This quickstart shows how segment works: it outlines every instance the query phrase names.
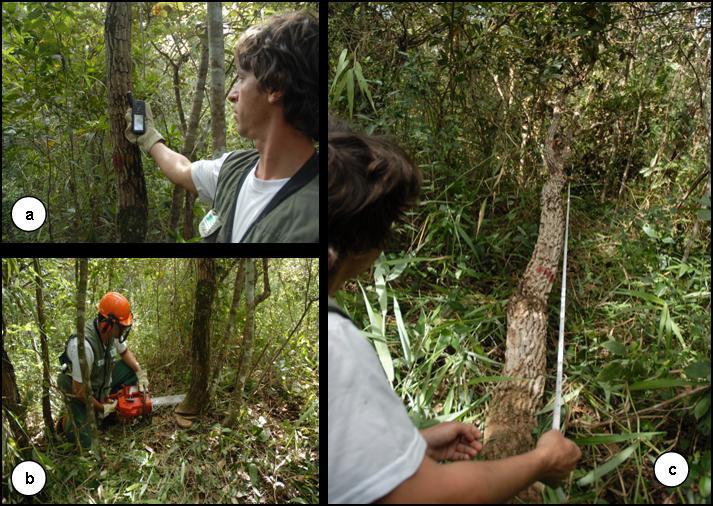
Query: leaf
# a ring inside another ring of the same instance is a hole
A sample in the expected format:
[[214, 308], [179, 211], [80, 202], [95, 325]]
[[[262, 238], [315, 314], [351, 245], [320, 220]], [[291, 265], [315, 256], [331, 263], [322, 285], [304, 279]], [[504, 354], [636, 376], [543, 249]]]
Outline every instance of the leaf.
[[385, 336], [383, 330], [383, 318], [379, 315], [375, 314], [368, 301], [363, 287], [359, 284], [361, 289], [371, 324], [371, 331], [369, 334], [371, 338], [382, 366], [390, 383], [392, 383], [394, 378], [393, 362], [389, 352], [388, 347], [385, 341]]
[[396, 319], [398, 332], [404, 352], [404, 356], [406, 363], [410, 365], [413, 359], [410, 348], [410, 344], [408, 335], [406, 330], [404, 324], [402, 316], [398, 302], [395, 296], [393, 297], [394, 305], [394, 311]]
[[384, 277], [384, 270], [383, 266], [379, 263], [377, 263], [374, 273], [375, 287], [376, 292], [378, 296], [379, 303], [382, 314], [382, 318], [386, 315], [387, 309], [387, 298], [386, 285]]
[[367, 95], [373, 110], [376, 111], [369, 89], [368, 85], [362, 73], [361, 66], [359, 62], [355, 60], [354, 68], [354, 72], [362, 92]]
[[651, 227], [647, 224], [644, 224], [642, 228], [644, 232], [647, 235], [651, 238], [656, 239], [660, 238], [659, 237], [658, 233]]
[[686, 345], [683, 339], [682, 335], [678, 326], [673, 319], [672, 320], [669, 314], [670, 331], [671, 330], [678, 339], [680, 344], [681, 344], [682, 349], [686, 349]]
[[616, 355], [624, 355], [626, 352], [626, 347], [622, 344], [614, 340], [609, 340], [601, 345], [612, 353]]
[[710, 360], [706, 360], [692, 363], [684, 369], [684, 371], [687, 377], [692, 379], [697, 378], [703, 379], [710, 378], [711, 366]]
[[460, 224], [458, 220], [454, 221], [454, 225], [458, 234], [467, 244], [473, 252], [477, 257], [477, 252], [473, 243], [468, 235], [465, 231]]
[[476, 232], [476, 239], [478, 236], [479, 230], [481, 226], [484, 216], [485, 211], [485, 207], [487, 203], [487, 199], [485, 199], [481, 205], [479, 212], [477, 225]]
[[347, 65], [346, 57], [347, 55], [347, 49], [345, 48], [341, 53], [339, 59], [336, 71], [330, 91], [330, 93], [333, 91], [342, 73]]
[[[664, 334], [664, 330], [670, 331], [671, 327], [669, 321], [669, 317], [668, 304], [664, 302], [664, 304], [661, 313], [659, 324], [658, 333], [659, 338]], [[666, 332], [667, 335], [670, 332]]]
[[597, 377], [597, 381], [603, 381], [608, 382], [623, 375], [623, 367], [619, 361], [615, 361], [610, 363], [601, 370]]
[[706, 396], [700, 399], [694, 408], [694, 415], [697, 420], [704, 416], [705, 414], [709, 412], [710, 408], [710, 397]]
[[643, 432], [623, 434], [597, 434], [587, 437], [575, 439], [575, 443], [579, 445], [597, 445], [604, 444], [627, 441], [634, 439], [650, 439], [658, 435], [666, 434], [665, 430], [657, 432]]
[[248, 466], [248, 470], [251, 482], [254, 487], [257, 487], [258, 483], [257, 468], [255, 464], [251, 462]]
[[345, 75], [349, 111], [350, 119], [353, 115], [354, 95], [354, 74], [353, 69], [349, 69]]
[[640, 298], [644, 300], [648, 301], [660, 306], [664, 306], [666, 304], [665, 301], [660, 298], [650, 294], [642, 291], [622, 290], [617, 290], [614, 292], [615, 294], [628, 295]]
[[706, 497], [710, 496], [711, 492], [711, 476], [702, 476], [699, 482], [699, 487], [700, 493], [702, 497]]
[[589, 485], [598, 479], [612, 471], [628, 459], [633, 453], [638, 445], [638, 443], [630, 446], [616, 455], [611, 459], [601, 466], [593, 470], [576, 482], [581, 487]]
[[629, 391], [645, 390], [649, 390], [669, 388], [681, 386], [688, 386], [692, 383], [688, 381], [676, 378], [659, 378], [661, 379], [648, 380], [637, 382], [629, 385]]

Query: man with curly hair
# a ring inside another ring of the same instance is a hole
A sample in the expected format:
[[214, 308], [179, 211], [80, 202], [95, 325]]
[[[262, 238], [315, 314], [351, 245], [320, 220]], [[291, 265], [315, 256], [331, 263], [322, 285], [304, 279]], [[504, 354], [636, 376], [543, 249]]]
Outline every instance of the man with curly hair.
[[577, 445], [555, 429], [542, 434], [533, 451], [504, 459], [484, 461], [472, 460], [482, 449], [480, 431], [471, 423], [445, 422], [420, 430], [413, 424], [402, 401], [392, 389], [374, 349], [336, 301], [336, 295], [346, 283], [371, 267], [388, 242], [391, 229], [418, 200], [422, 176], [405, 151], [389, 138], [355, 132], [343, 122], [330, 117], [328, 128], [328, 330], [328, 503], [472, 503], [495, 504], [508, 500], [537, 479], [553, 485], [571, 472], [582, 454]]
[[154, 158], [163, 173], [174, 183], [198, 195], [211, 209], [201, 222], [199, 232], [205, 242], [319, 242], [319, 195], [318, 154], [312, 142], [318, 140], [319, 122], [318, 71], [319, 23], [316, 17], [306, 11], [273, 16], [266, 23], [249, 28], [238, 40], [236, 51], [237, 82], [227, 97], [232, 104], [239, 134], [255, 141], [255, 149], [231, 151], [216, 159], [193, 162], [166, 146], [163, 136], [154, 128], [150, 107], [146, 104], [146, 132], [139, 136], [132, 133], [128, 111], [126, 137]]

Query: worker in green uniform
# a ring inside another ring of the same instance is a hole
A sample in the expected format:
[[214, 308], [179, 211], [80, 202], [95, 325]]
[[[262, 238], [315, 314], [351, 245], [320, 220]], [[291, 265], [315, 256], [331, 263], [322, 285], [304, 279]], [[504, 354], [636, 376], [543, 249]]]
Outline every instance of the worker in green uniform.
[[[119, 390], [122, 385], [137, 385], [140, 391], [147, 389], [149, 384], [146, 371], [141, 368], [135, 357], [126, 344], [126, 339], [132, 326], [133, 318], [128, 300], [122, 295], [116, 292], [108, 292], [102, 298], [97, 306], [97, 316], [87, 321], [84, 329], [85, 355], [89, 371], [90, 401], [98, 417], [105, 420], [116, 410], [116, 401], [106, 399], [110, 394]], [[57, 385], [66, 394], [67, 406], [67, 414], [59, 418], [57, 424], [57, 433], [66, 435], [73, 442], [77, 436], [83, 448], [90, 448], [91, 442], [84, 399], [84, 388], [79, 361], [77, 342], [77, 336], [73, 335], [66, 341], [64, 353], [59, 357], [64, 370], [57, 377]], [[114, 361], [114, 353], [121, 357], [120, 361]]]

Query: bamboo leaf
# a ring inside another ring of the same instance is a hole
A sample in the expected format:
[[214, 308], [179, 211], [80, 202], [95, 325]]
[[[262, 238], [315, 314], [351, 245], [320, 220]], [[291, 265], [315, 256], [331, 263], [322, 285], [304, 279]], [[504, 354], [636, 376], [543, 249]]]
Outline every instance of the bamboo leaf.
[[635, 443], [617, 454], [611, 459], [601, 466], [596, 468], [579, 480], [577, 482], [578, 486], [585, 486], [589, 485], [598, 479], [614, 470], [629, 458], [635, 451], [639, 443]]
[[365, 304], [370, 321], [371, 330], [368, 334], [371, 338], [382, 366], [390, 383], [393, 383], [394, 376], [393, 363], [386, 341], [386, 337], [383, 331], [383, 319], [381, 315], [375, 313], [371, 307], [363, 287], [359, 284], [360, 288], [362, 292]]
[[393, 297], [394, 307], [394, 311], [396, 319], [398, 332], [404, 352], [404, 356], [406, 363], [410, 365], [413, 359], [410, 348], [410, 344], [409, 339], [403, 320], [399, 305], [397, 300], [395, 296]]
[[339, 59], [336, 71], [330, 91], [330, 93], [333, 91], [342, 73], [347, 65], [346, 57], [347, 55], [347, 49], [344, 49], [341, 53]]
[[484, 216], [485, 211], [485, 207], [487, 203], [487, 199], [485, 199], [481, 205], [479, 212], [478, 220], [476, 230], [476, 239], [478, 236], [479, 230], [481, 226]]
[[354, 96], [354, 73], [353, 69], [350, 69], [346, 72], [345, 77], [346, 83], [349, 112], [350, 118], [351, 118], [353, 114]]
[[650, 439], [657, 435], [666, 434], [665, 430], [657, 432], [643, 432], [623, 434], [598, 434], [588, 437], [575, 439], [575, 443], [579, 445], [596, 445], [642, 439]]

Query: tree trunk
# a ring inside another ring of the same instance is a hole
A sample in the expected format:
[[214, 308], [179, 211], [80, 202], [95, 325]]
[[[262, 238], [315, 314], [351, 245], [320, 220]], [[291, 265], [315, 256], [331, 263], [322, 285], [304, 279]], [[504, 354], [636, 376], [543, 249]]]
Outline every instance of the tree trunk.
[[[7, 419], [10, 430], [19, 450], [28, 458], [27, 451], [29, 447], [29, 442], [24, 427], [26, 427], [25, 416], [26, 411], [21, 401], [13, 365], [4, 348], [4, 342], [6, 331], [5, 315], [3, 313], [2, 327], [2, 407], [15, 416], [8, 416]], [[5, 450], [6, 440], [5, 432], [3, 427], [3, 459], [6, 454]]]
[[97, 440], [98, 440], [95, 414], [91, 400], [92, 392], [90, 380], [90, 374], [85, 352], [85, 336], [84, 336], [86, 297], [88, 258], [77, 259], [78, 281], [77, 298], [76, 302], [77, 308], [77, 344], [84, 395], [84, 400], [91, 438], [91, 448], [95, 454], [98, 461], [101, 462], [102, 458]]
[[177, 413], [186, 414], [199, 414], [206, 405], [208, 400], [207, 390], [209, 373], [210, 353], [210, 339], [212, 308], [216, 290], [215, 259], [197, 259], [197, 279], [195, 295], [194, 313], [191, 352], [191, 382], [188, 394], [176, 410]]
[[236, 368], [236, 376], [237, 380], [236, 387], [233, 394], [234, 400], [231, 413], [228, 420], [227, 424], [231, 425], [239, 413], [242, 405], [242, 398], [247, 378], [253, 350], [253, 342], [255, 331], [255, 323], [254, 319], [256, 306], [263, 301], [270, 295], [270, 291], [268, 273], [268, 263], [267, 259], [263, 259], [263, 266], [264, 286], [263, 293], [255, 298], [256, 272], [256, 259], [248, 259], [246, 264], [245, 273], [245, 280], [246, 302], [247, 309], [243, 334], [243, 340], [241, 345], [241, 349]]
[[[208, 2], [207, 7], [207, 30], [209, 54], [210, 78], [211, 130], [213, 143], [212, 150], [212, 158], [219, 158], [225, 151], [225, 111], [224, 102], [225, 98], [224, 87], [225, 78], [224, 67], [224, 44], [222, 6], [222, 2]], [[189, 240], [195, 233], [193, 225], [193, 207], [196, 196], [190, 192], [186, 192], [184, 210], [184, 221], [183, 234], [184, 240]]]
[[214, 158], [218, 158], [224, 153], [225, 147], [225, 79], [224, 64], [225, 58], [223, 29], [222, 2], [208, 2], [207, 7], [207, 28], [209, 52], [210, 84], [211, 124], [212, 142], [212, 154]]
[[[564, 140], [559, 146], [555, 146], [555, 136], [559, 128], [561, 99], [555, 106], [552, 122], [548, 131], [545, 148], [545, 162], [550, 176], [544, 185], [541, 194], [541, 214], [538, 239], [530, 261], [514, 294], [510, 297], [507, 308], [507, 330], [505, 364], [502, 375], [519, 379], [498, 383], [492, 395], [485, 423], [483, 457], [487, 459], [499, 459], [527, 452], [535, 446], [530, 432], [536, 425], [534, 415], [539, 407], [545, 384], [547, 311], [547, 298], [554, 282], [563, 243], [564, 217], [561, 193], [566, 177], [563, 170], [564, 162], [569, 155], [569, 138]], [[536, 487], [530, 487], [517, 496], [529, 502], [541, 502], [541, 496]]]
[[226, 358], [228, 348], [227, 343], [233, 340], [233, 335], [236, 325], [237, 315], [237, 311], [241, 297], [245, 284], [245, 259], [239, 259], [239, 265], [234, 284], [233, 296], [228, 318], [227, 328], [225, 334], [224, 345], [220, 354], [220, 358], [217, 362], [212, 374], [210, 388], [211, 394], [217, 384], [217, 380]]
[[40, 266], [38, 258], [33, 258], [33, 264], [35, 272], [36, 288], [36, 297], [38, 321], [38, 325], [40, 333], [40, 338], [42, 359], [43, 371], [42, 396], [42, 401], [43, 417], [45, 425], [45, 431], [49, 440], [54, 431], [54, 426], [51, 411], [49, 387], [50, 387], [50, 369], [46, 330], [46, 322], [44, 310], [42, 279]]
[[[208, 58], [209, 52], [208, 48], [207, 31], [204, 31], [201, 40], [201, 55], [199, 69], [196, 82], [196, 86], [191, 106], [191, 110], [186, 128], [184, 144], [182, 154], [192, 161], [196, 149], [196, 137], [204, 95], [205, 84], [208, 68]], [[173, 192], [170, 222], [170, 230], [177, 230], [180, 214], [181, 207], [186, 193], [184, 189], [176, 185]], [[183, 238], [187, 240], [193, 237], [193, 218], [192, 214], [193, 204], [195, 197], [190, 203], [186, 200], [185, 209], [190, 209], [190, 213], [186, 213], [189, 220], [190, 226], [186, 227], [184, 222]]]
[[113, 147], [112, 165], [117, 175], [118, 200], [119, 208], [117, 216], [120, 242], [144, 242], [147, 230], [148, 201], [140, 154], [139, 147], [128, 142], [124, 135], [126, 124], [124, 116], [127, 109], [127, 94], [131, 89], [130, 81], [131, 77], [131, 16], [130, 3], [122, 2], [108, 2], [105, 24], [105, 38], [106, 42], [109, 121], [111, 142]]

